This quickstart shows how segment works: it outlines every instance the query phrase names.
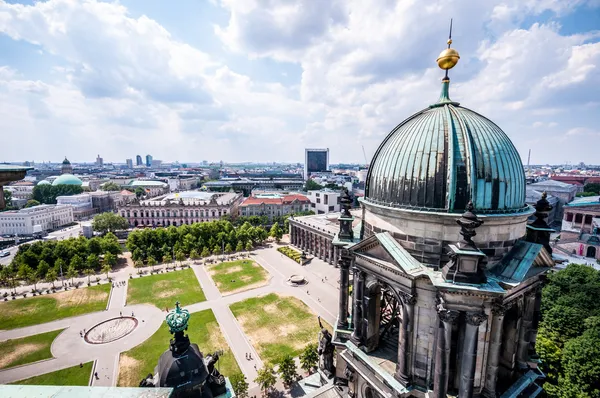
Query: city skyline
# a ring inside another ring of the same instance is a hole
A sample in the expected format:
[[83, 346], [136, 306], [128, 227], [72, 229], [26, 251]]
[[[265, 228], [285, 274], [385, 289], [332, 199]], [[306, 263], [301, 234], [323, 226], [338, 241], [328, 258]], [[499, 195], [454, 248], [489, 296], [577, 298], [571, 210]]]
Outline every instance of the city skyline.
[[401, 3], [391, 8], [389, 4], [354, 2], [329, 2], [326, 8], [309, 2], [292, 7], [274, 1], [269, 12], [246, 2], [218, 1], [201, 3], [183, 0], [176, 10], [165, 3], [124, 0], [118, 4], [90, 1], [51, 0], [43, 3], [0, 1], [0, 11], [7, 15], [0, 23], [0, 108], [5, 146], [3, 161], [48, 158], [50, 153], [70, 153], [73, 162], [92, 161], [99, 152], [107, 162], [123, 162], [139, 153], [167, 161], [288, 162], [302, 162], [304, 147], [331, 147], [331, 163], [364, 163], [363, 145], [369, 161], [381, 140], [406, 117], [438, 99], [441, 75], [434, 60], [445, 47], [449, 18], [454, 17], [453, 45], [461, 54], [460, 64], [450, 72], [452, 99], [490, 118], [510, 136], [526, 165], [528, 149], [532, 149], [531, 164], [595, 163], [595, 148], [600, 142], [598, 103], [594, 89], [600, 82], [600, 75], [592, 72], [600, 60], [600, 33], [595, 29], [598, 2], [547, 2], [521, 4], [490, 1], [485, 4], [433, 2], [426, 7]]

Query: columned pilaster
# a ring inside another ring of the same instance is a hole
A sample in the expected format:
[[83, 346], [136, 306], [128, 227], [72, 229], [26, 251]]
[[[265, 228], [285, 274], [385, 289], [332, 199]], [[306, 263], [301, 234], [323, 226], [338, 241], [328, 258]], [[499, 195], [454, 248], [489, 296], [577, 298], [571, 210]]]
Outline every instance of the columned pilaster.
[[488, 360], [484, 391], [483, 392], [484, 396], [492, 398], [496, 398], [496, 389], [498, 374], [498, 368], [501, 354], [502, 336], [504, 316], [509, 307], [502, 305], [494, 305], [492, 308], [492, 314], [490, 338], [490, 343], [488, 353]]
[[517, 350], [517, 359], [519, 367], [523, 368], [527, 367], [527, 363], [529, 355], [529, 337], [533, 322], [533, 318], [535, 307], [535, 294], [530, 294], [524, 297], [521, 325], [519, 332], [519, 340]]
[[351, 258], [347, 252], [345, 252], [343, 257], [339, 260], [340, 272], [339, 295], [339, 312], [338, 323], [337, 327], [340, 329], [348, 329], [348, 304], [349, 282], [349, 270], [351, 262]]
[[353, 316], [354, 330], [351, 337], [351, 341], [358, 346], [362, 345], [363, 307], [364, 285], [366, 276], [365, 272], [355, 268], [354, 271], [353, 303]]
[[476, 364], [477, 346], [479, 326], [487, 319], [487, 315], [481, 312], [467, 312], [465, 315], [465, 330], [463, 344], [463, 349], [460, 373], [459, 397], [464, 398], [471, 398], [473, 395], [475, 368]]
[[450, 310], [440, 307], [437, 312], [438, 314], [438, 333], [435, 359], [434, 392], [433, 397], [438, 398], [446, 398], [448, 386], [450, 367], [450, 358], [452, 339], [452, 327], [456, 322], [460, 314], [458, 311]]
[[410, 373], [409, 369], [410, 357], [410, 350], [411, 332], [413, 328], [414, 304], [416, 304], [416, 296], [401, 292], [400, 293], [402, 308], [402, 315], [399, 333], [398, 358], [395, 376], [396, 379], [406, 386], [410, 381]]

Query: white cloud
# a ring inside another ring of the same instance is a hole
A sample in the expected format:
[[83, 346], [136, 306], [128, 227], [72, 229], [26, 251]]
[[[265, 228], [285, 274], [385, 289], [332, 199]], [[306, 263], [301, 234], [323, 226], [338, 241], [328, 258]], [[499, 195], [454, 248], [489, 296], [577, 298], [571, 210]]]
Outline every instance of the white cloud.
[[[557, 21], [520, 27], [522, 21], [549, 11], [561, 16], [589, 3], [576, 0], [437, 1], [429, 2], [382, 0], [343, 1], [221, 0], [218, 4], [231, 16], [225, 25], [215, 27], [215, 34], [229, 50], [251, 59], [261, 58], [297, 64], [302, 70], [300, 83], [291, 85], [256, 80], [238, 70], [249, 70], [191, 46], [180, 34], [176, 40], [160, 23], [145, 16], [132, 17], [123, 5], [89, 0], [51, 0], [31, 6], [8, 4], [0, 0], [0, 34], [37, 45], [41, 51], [65, 62], [53, 66], [49, 79], [27, 78], [13, 65], [0, 66], [0, 113], [9, 132], [33, 139], [46, 136], [30, 148], [15, 142], [8, 152], [19, 158], [60, 157], [53, 152], [67, 148], [78, 152], [74, 160], [92, 159], [99, 151], [107, 159], [122, 160], [144, 151], [166, 160], [277, 160], [300, 161], [304, 146], [331, 146], [333, 161], [362, 161], [362, 144], [370, 154], [395, 125], [437, 99], [441, 72], [434, 61], [445, 45], [449, 16], [454, 16], [453, 46], [462, 54], [458, 66], [451, 71], [451, 98], [491, 118], [509, 134], [523, 155], [533, 142], [544, 142], [548, 128], [556, 134], [576, 128], [594, 129], [600, 107], [594, 87], [600, 83], [598, 33], [562, 35]], [[599, 138], [586, 134], [591, 143], [583, 151], [577, 143], [564, 142], [561, 148], [547, 148], [540, 163], [567, 157], [593, 163], [593, 148]]]

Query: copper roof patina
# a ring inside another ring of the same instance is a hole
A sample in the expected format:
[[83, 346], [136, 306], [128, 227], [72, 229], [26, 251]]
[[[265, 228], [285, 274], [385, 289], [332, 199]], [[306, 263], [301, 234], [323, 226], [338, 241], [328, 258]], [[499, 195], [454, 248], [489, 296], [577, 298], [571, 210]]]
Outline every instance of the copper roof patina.
[[442, 81], [442, 92], [438, 102], [408, 118], [391, 131], [376, 151], [368, 173], [365, 194], [365, 201], [387, 206], [435, 211], [456, 212], [464, 211], [468, 202], [472, 201], [478, 213], [512, 213], [526, 210], [525, 197], [526, 185], [524, 171], [520, 156], [508, 136], [494, 123], [485, 117], [449, 99], [449, 78]]

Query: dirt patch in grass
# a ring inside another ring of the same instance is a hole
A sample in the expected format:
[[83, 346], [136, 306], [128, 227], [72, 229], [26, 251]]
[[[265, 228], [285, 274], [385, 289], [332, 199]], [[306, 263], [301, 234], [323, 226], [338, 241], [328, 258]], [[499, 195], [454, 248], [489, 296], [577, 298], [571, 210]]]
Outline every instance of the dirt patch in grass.
[[173, 289], [159, 292], [155, 296], [158, 298], [167, 298], [179, 295], [179, 294], [183, 293], [183, 290], [178, 288]]
[[230, 308], [246, 334], [264, 362], [275, 362], [282, 357], [288, 354], [294, 356], [298, 355], [308, 342], [316, 342], [319, 328], [316, 315], [306, 305], [296, 298], [281, 296], [274, 294], [269, 294], [264, 296], [251, 298], [232, 304]]
[[58, 309], [66, 307], [71, 307], [80, 305], [86, 303], [104, 301], [107, 299], [108, 295], [106, 292], [97, 291], [88, 289], [77, 289], [64, 292], [58, 293], [53, 296], [56, 300]]
[[124, 385], [133, 386], [138, 384], [140, 380], [138, 380], [139, 376], [139, 370], [141, 366], [141, 361], [121, 353], [119, 361], [119, 385]]
[[41, 344], [23, 344], [18, 346], [17, 346], [15, 350], [0, 357], [0, 369], [2, 369], [13, 362], [17, 359], [40, 349], [45, 345]]
[[157, 282], [156, 282], [154, 286], [158, 289], [167, 288], [170, 286], [171, 286], [171, 281], [167, 280], [162, 280]]

